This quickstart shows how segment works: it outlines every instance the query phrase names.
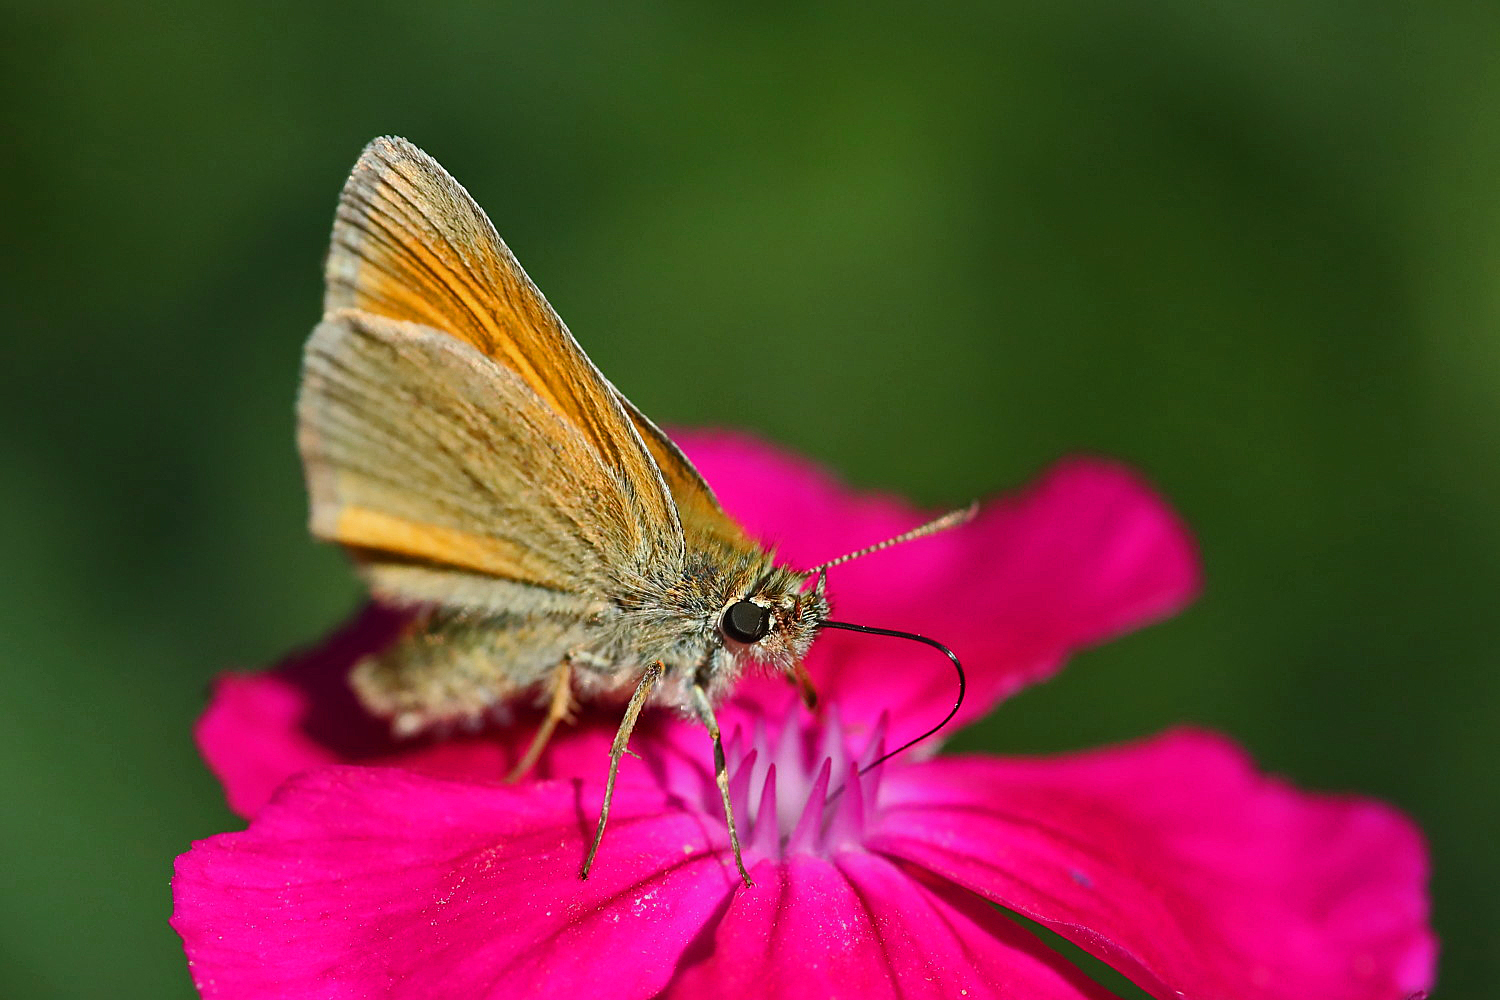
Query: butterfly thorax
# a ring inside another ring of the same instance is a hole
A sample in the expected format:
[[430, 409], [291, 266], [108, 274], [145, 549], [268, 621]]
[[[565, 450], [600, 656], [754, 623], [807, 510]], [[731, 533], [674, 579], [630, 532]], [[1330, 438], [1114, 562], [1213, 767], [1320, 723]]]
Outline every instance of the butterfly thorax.
[[[717, 702], [747, 667], [759, 664], [772, 670], [790, 673], [806, 654], [820, 624], [828, 617], [829, 605], [821, 589], [808, 588], [808, 575], [776, 564], [771, 553], [709, 539], [687, 550], [680, 570], [642, 574], [623, 583], [616, 613], [609, 614], [603, 652], [615, 661], [628, 687], [650, 663], [662, 662], [665, 673], [652, 701], [691, 711], [690, 687], [696, 682]], [[762, 611], [764, 635], [750, 642], [751, 635], [737, 635], [725, 619], [731, 606], [746, 600]]]

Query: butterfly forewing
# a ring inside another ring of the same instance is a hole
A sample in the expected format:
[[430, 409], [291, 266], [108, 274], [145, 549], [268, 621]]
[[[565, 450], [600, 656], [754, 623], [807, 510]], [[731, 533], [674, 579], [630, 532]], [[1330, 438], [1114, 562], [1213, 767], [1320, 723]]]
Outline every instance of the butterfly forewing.
[[605, 463], [615, 469], [636, 522], [662, 554], [672, 560], [681, 557], [681, 530], [675, 505], [661, 474], [612, 387], [595, 368], [501, 240], [486, 215], [461, 186], [436, 161], [403, 139], [383, 138], [373, 141], [362, 154], [341, 194], [326, 269], [325, 315], [348, 309], [419, 323], [459, 339], [518, 376], [547, 406], [571, 423]]
[[[721, 509], [709, 487], [676, 445], [598, 372], [501, 240], [483, 210], [436, 161], [403, 139], [381, 138], [371, 143], [359, 160], [341, 196], [327, 266], [326, 310], [354, 308], [393, 318], [419, 322], [454, 335], [517, 373], [546, 401], [580, 428], [595, 447], [631, 479], [632, 488], [642, 489], [645, 512], [657, 521], [671, 520], [673, 512], [663, 507], [650, 465], [662, 475], [688, 536], [710, 535], [745, 550], [756, 547]], [[620, 416], [627, 416], [638, 436], [621, 429]], [[651, 457], [642, 461], [641, 443]]]

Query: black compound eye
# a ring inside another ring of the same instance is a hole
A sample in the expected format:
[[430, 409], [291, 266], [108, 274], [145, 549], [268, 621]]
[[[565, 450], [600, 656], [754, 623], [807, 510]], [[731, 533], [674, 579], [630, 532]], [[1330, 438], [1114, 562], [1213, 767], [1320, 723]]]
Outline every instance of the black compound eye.
[[724, 615], [721, 626], [725, 635], [739, 642], [748, 644], [756, 642], [765, 637], [770, 630], [770, 613], [768, 609], [748, 600], [740, 600], [729, 606]]

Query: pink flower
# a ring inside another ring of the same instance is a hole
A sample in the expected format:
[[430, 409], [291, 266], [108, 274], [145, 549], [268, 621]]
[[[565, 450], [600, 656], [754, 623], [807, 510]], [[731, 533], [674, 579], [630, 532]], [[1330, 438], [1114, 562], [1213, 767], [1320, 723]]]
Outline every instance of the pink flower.
[[[609, 830], [589, 881], [576, 877], [598, 807], [614, 719], [590, 714], [555, 740], [534, 781], [510, 787], [496, 781], [527, 743], [536, 713], [493, 731], [398, 745], [356, 707], [341, 680], [351, 662], [392, 635], [400, 617], [374, 608], [323, 648], [270, 674], [224, 678], [198, 730], [201, 747], [250, 829], [201, 841], [177, 862], [175, 923], [204, 997], [762, 997], [1011, 996], [1040, 1000], [1110, 996], [994, 907], [998, 903], [1070, 938], [1160, 998], [1399, 1000], [1431, 985], [1436, 945], [1426, 924], [1425, 854], [1418, 832], [1394, 810], [1365, 799], [1307, 795], [1257, 773], [1240, 750], [1211, 734], [1184, 729], [1128, 746], [1055, 758], [932, 757], [911, 751], [860, 777], [856, 765], [940, 719], [954, 695], [951, 670], [940, 657], [904, 642], [835, 632], [820, 637], [808, 666], [827, 708], [810, 715], [782, 680], [751, 678], [720, 712], [753, 889], [742, 888], [733, 867], [702, 728], [659, 713], [643, 721], [622, 771]], [[829, 586], [840, 619], [925, 632], [953, 645], [970, 674], [963, 722], [1056, 669], [1070, 652], [1176, 610], [1198, 585], [1187, 534], [1140, 481], [1108, 462], [1077, 460], [1059, 465], [1023, 496], [988, 507], [972, 525], [834, 569]], [[793, 564], [810, 565], [916, 524], [919, 516], [890, 499], [850, 496], [815, 469], [742, 438], [694, 435], [683, 442], [730, 511]]]

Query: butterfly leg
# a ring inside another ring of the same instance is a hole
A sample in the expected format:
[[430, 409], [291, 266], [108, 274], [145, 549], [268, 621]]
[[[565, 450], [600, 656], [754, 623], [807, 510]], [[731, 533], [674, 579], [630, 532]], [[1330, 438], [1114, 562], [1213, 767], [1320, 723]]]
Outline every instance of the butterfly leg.
[[620, 760], [626, 751], [628, 741], [647, 698], [662, 674], [665, 666], [659, 661], [654, 663], [645, 671], [630, 700], [611, 747], [611, 761], [595, 837], [580, 871], [580, 877], [586, 879], [602, 840], [610, 808]]
[[714, 746], [715, 777], [724, 807], [729, 835], [736, 865], [744, 884], [748, 888], [754, 885], [746, 870], [742, 856], [730, 794], [726, 762], [719, 728], [707, 695], [700, 685], [694, 683], [692, 690], [695, 706], [701, 719], [707, 727]]
[[537, 762], [559, 722], [568, 717], [572, 703], [572, 667], [570, 659], [564, 659], [554, 671], [552, 695], [547, 714], [523, 756], [507, 775], [505, 779], [506, 783], [514, 783], [530, 771]]

